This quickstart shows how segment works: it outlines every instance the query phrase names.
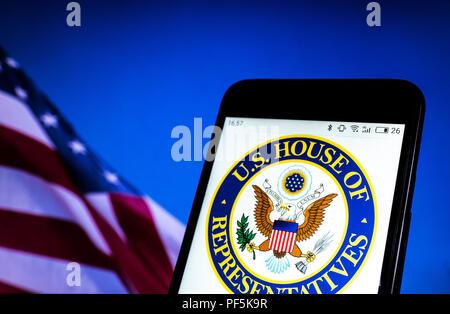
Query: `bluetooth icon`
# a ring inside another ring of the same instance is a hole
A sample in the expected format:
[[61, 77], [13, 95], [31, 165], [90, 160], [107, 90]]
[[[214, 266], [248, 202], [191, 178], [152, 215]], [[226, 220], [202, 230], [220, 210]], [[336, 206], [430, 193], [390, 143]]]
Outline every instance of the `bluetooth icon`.
[[331, 131], [332, 129], [332, 127], [331, 123], [328, 127], [328, 131]]

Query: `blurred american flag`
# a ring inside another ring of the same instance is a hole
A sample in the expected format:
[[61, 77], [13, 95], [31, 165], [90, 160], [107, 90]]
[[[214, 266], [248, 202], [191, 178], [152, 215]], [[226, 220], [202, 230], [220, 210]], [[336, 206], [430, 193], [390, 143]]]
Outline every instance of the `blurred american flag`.
[[[67, 293], [165, 293], [168, 289], [184, 231], [184, 226], [176, 219], [149, 198], [142, 195], [90, 149], [42, 92], [33, 83], [25, 74], [15, 60], [11, 58], [0, 48], [0, 292]], [[81, 281], [79, 286], [69, 286], [65, 280], [69, 272], [66, 268], [71, 261], [81, 265]]]

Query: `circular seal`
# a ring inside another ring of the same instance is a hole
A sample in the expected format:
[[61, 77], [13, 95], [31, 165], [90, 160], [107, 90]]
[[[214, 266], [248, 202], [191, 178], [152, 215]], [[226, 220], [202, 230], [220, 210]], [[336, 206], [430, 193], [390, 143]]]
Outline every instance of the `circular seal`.
[[235, 163], [222, 179], [214, 194], [207, 217], [206, 230], [207, 250], [212, 267], [223, 286], [231, 293], [303, 293], [337, 293], [346, 288], [361, 270], [372, 246], [375, 234], [377, 213], [375, 196], [367, 174], [357, 160], [342, 147], [326, 139], [307, 135], [291, 135], [269, 141], [253, 149]]

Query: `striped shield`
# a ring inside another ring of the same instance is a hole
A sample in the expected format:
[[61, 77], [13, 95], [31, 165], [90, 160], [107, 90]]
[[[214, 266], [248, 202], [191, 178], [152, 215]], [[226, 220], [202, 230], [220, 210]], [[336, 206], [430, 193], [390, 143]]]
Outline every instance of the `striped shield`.
[[274, 220], [273, 228], [269, 244], [269, 248], [280, 252], [284, 252], [288, 253], [292, 252], [295, 242], [297, 231], [298, 225], [297, 223], [283, 220]]

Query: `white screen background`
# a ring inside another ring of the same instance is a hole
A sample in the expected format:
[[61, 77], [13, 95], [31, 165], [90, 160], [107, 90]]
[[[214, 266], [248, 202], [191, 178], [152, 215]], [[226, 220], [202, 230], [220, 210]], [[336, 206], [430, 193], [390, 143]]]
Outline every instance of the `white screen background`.
[[[228, 293], [216, 277], [209, 260], [205, 240], [206, 219], [212, 197], [222, 178], [236, 161], [250, 150], [262, 143], [277, 137], [296, 134], [319, 136], [330, 140], [345, 148], [357, 159], [366, 171], [373, 186], [377, 202], [378, 212], [378, 221], [376, 233], [372, 249], [368, 256], [366, 261], [356, 278], [340, 293], [377, 293], [379, 284], [393, 198], [404, 130], [404, 125], [354, 122], [260, 119], [246, 118], [234, 118], [226, 117], [217, 154], [211, 173], [183, 276], [180, 287], [179, 293]], [[377, 127], [379, 131], [385, 127], [389, 128], [387, 133], [375, 133]], [[370, 128], [370, 133], [362, 133], [363, 127]], [[358, 125], [358, 132], [354, 132], [351, 126]]]

